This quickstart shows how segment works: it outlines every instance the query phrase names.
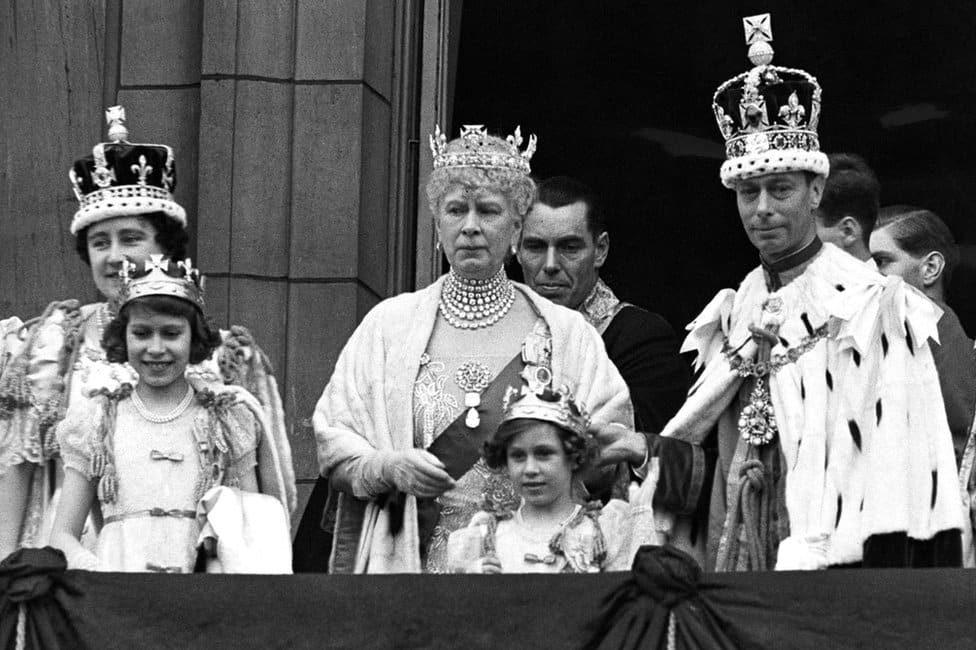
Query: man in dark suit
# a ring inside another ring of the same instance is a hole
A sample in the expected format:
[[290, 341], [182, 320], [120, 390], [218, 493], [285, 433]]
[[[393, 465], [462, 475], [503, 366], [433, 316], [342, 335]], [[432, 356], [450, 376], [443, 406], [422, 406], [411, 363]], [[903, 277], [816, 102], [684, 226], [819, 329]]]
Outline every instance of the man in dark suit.
[[882, 208], [870, 238], [870, 250], [881, 274], [897, 275], [923, 293], [944, 311], [937, 325], [939, 342], [930, 342], [933, 357], [939, 376], [948, 421], [958, 465], [962, 462], [976, 410], [976, 354], [973, 341], [964, 330], [956, 314], [946, 302], [946, 292], [960, 256], [953, 234], [940, 217], [930, 210], [903, 205]]
[[566, 177], [554, 177], [539, 184], [537, 200], [525, 219], [522, 237], [517, 256], [526, 282], [532, 289], [556, 303], [580, 311], [602, 336], [610, 358], [618, 368], [629, 388], [635, 412], [635, 424], [639, 431], [658, 432], [683, 403], [690, 380], [690, 369], [678, 353], [678, 341], [672, 327], [660, 316], [619, 300], [598, 275], [609, 254], [609, 240], [604, 213], [594, 192], [580, 181]]

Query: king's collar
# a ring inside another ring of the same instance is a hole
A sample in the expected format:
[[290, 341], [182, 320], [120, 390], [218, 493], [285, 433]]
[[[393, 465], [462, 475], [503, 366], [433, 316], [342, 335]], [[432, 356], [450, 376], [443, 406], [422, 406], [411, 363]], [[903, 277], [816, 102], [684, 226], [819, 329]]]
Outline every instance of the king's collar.
[[760, 254], [760, 262], [764, 271], [767, 287], [771, 291], [775, 291], [781, 288], [803, 273], [812, 261], [823, 248], [823, 242], [815, 235], [811, 242], [800, 249], [778, 260], [772, 262], [766, 261]]

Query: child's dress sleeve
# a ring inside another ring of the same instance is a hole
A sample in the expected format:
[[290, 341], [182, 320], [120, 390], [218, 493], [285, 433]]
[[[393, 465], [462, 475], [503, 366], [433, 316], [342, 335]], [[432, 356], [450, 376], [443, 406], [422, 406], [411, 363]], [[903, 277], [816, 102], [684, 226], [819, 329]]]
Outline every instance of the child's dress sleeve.
[[66, 413], [65, 418], [57, 425], [56, 434], [64, 467], [74, 469], [90, 480], [94, 479], [91, 464], [93, 442], [101, 420], [103, 407], [100, 403], [101, 398], [80, 397], [72, 401]]

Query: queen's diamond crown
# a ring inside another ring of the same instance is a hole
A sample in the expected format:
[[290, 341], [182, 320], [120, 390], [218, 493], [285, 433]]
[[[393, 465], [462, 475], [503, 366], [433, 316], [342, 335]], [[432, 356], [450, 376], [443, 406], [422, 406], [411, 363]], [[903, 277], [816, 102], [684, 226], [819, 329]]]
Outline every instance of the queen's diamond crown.
[[461, 129], [460, 137], [449, 142], [438, 126], [430, 137], [430, 145], [434, 160], [434, 169], [457, 167], [473, 167], [507, 169], [531, 174], [530, 161], [536, 150], [537, 139], [535, 135], [530, 136], [524, 150], [520, 148], [523, 143], [520, 127], [516, 127], [514, 134], [504, 139], [489, 135], [483, 125], [464, 125]]

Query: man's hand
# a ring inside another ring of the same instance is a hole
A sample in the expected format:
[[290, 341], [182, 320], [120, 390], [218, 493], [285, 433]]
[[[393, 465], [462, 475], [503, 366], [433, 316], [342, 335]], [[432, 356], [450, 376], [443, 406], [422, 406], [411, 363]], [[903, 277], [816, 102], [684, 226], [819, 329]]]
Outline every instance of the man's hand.
[[604, 466], [627, 462], [635, 467], [643, 464], [646, 458], [647, 450], [647, 442], [644, 434], [631, 430], [624, 426], [616, 423], [609, 423], [593, 422], [590, 427], [590, 431], [600, 446], [600, 456], [599, 463]]
[[405, 493], [424, 498], [437, 497], [455, 486], [455, 482], [447, 473], [444, 464], [433, 454], [421, 449], [410, 449], [392, 453], [384, 462], [383, 471], [384, 479]]

